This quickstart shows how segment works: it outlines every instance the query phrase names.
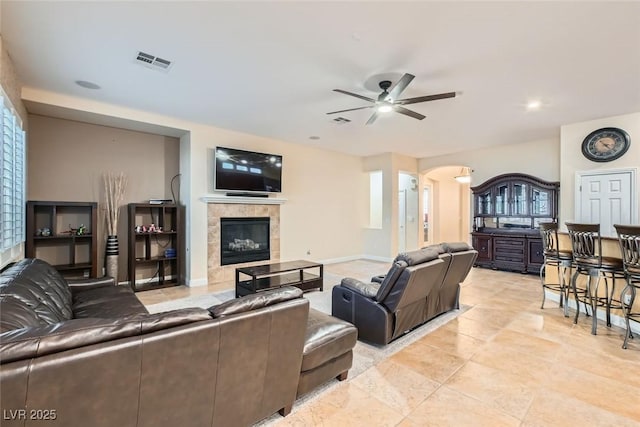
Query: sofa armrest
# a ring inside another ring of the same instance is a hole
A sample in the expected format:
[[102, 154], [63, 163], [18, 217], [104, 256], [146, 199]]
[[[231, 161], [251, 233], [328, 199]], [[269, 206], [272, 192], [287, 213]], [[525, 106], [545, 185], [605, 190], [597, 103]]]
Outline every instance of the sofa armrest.
[[384, 280], [386, 276], [385, 274], [381, 275], [374, 276], [371, 278], [371, 282], [376, 283], [383, 283]]
[[360, 294], [361, 295], [373, 299], [377, 295], [380, 285], [379, 283], [366, 283], [353, 278], [344, 278], [341, 282], [342, 286]]
[[72, 279], [67, 279], [67, 282], [72, 293], [73, 294], [87, 290], [92, 289], [109, 286], [115, 286], [116, 284], [114, 278], [109, 276], [105, 276], [101, 278]]

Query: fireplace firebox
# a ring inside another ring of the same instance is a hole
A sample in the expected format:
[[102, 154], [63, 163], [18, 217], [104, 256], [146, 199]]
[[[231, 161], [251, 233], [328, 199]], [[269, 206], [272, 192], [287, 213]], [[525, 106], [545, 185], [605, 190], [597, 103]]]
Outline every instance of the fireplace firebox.
[[249, 218], [220, 218], [221, 231], [220, 235], [221, 248], [221, 265], [228, 265], [255, 261], [270, 260], [270, 217], [251, 217]]

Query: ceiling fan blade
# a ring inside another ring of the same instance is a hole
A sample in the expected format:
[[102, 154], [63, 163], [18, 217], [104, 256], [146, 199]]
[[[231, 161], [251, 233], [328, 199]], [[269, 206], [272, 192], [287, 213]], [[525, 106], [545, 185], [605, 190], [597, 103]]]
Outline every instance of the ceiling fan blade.
[[389, 97], [393, 100], [397, 99], [400, 95], [414, 78], [415, 76], [411, 74], [405, 73], [402, 77], [389, 91]]
[[339, 89], [334, 89], [333, 91], [348, 95], [371, 102], [375, 103], [375, 100], [364, 96], [353, 93]]
[[345, 112], [353, 111], [357, 110], [373, 108], [375, 106], [374, 105], [368, 106], [367, 106], [349, 109], [342, 110], [325, 113], [328, 114], [333, 114]]
[[393, 110], [397, 112], [411, 117], [420, 120], [424, 119], [426, 116], [400, 106], [396, 105], [394, 105]]
[[377, 119], [378, 115], [378, 111], [376, 110], [369, 119], [366, 123], [366, 125], [369, 125], [373, 123]]
[[449, 98], [452, 98], [456, 96], [456, 92], [449, 92], [446, 93], [410, 98], [394, 101], [394, 104], [399, 105], [405, 105], [423, 102]]

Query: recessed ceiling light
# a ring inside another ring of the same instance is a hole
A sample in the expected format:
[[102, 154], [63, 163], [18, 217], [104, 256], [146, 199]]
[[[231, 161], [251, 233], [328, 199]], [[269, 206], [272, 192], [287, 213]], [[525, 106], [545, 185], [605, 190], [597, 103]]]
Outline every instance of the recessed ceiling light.
[[309, 139], [314, 140], [318, 140], [321, 138], [318, 136], [310, 136]]
[[92, 82], [81, 80], [76, 80], [75, 82], [77, 85], [87, 89], [91, 89], [95, 90], [100, 89], [102, 88], [98, 85]]
[[539, 100], [531, 100], [533, 101], [529, 101], [526, 106], [527, 110], [531, 111], [532, 110], [538, 110], [542, 106], [542, 102]]

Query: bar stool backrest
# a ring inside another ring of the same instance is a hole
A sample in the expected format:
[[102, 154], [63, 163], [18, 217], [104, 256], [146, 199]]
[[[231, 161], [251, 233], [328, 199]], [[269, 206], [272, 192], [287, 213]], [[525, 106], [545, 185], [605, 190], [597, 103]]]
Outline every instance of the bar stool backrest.
[[601, 267], [602, 263], [602, 249], [600, 231], [600, 224], [587, 224], [569, 223], [565, 223], [568, 230], [571, 242], [574, 261], [578, 264], [587, 264], [593, 267]]
[[558, 224], [554, 222], [545, 222], [543, 223], [539, 223], [539, 227], [542, 239], [544, 257], [559, 258], [558, 228]]
[[640, 276], [640, 226], [622, 225], [614, 225], [618, 235], [618, 239], [620, 246], [625, 273], [628, 275]]

